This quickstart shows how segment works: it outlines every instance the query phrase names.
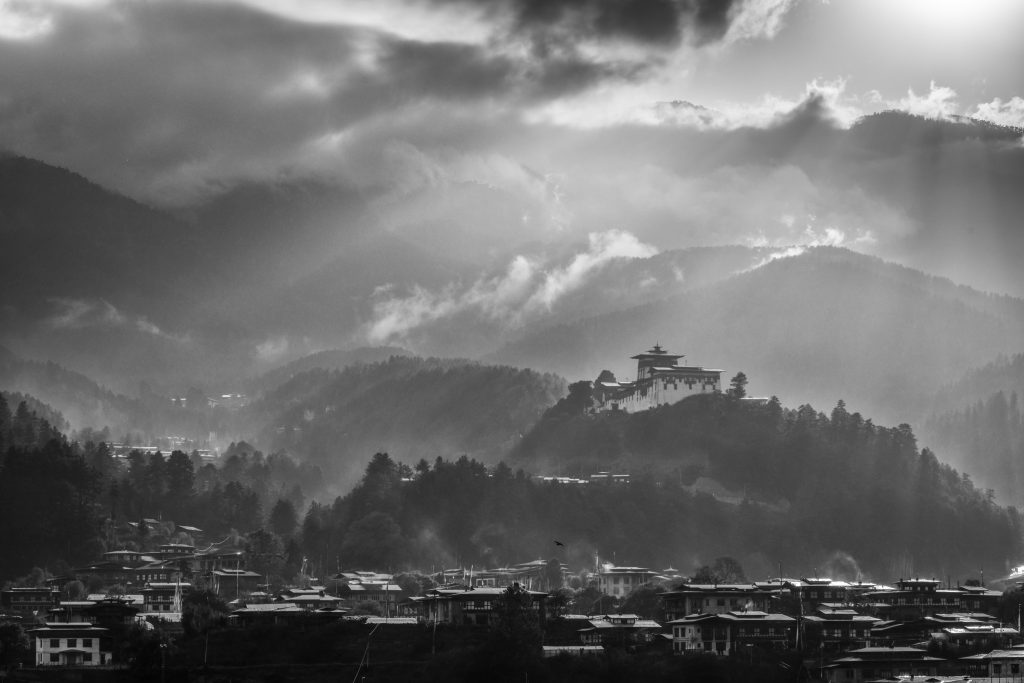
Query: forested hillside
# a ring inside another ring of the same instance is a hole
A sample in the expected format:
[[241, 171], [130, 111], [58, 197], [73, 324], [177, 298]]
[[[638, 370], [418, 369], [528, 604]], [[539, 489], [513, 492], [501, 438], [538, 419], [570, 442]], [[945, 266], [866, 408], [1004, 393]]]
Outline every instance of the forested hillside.
[[[309, 495], [320, 492], [324, 477], [317, 468], [297, 463], [280, 454], [265, 456], [245, 443], [231, 444], [219, 466], [202, 463], [197, 456], [175, 451], [167, 454], [131, 452], [125, 460], [114, 458], [104, 442], [71, 442], [24, 401], [12, 409], [0, 393], [0, 538], [5, 546], [0, 556], [0, 584], [39, 566], [57, 574], [93, 560], [106, 550], [149, 547], [162, 542], [181, 541], [192, 543], [234, 537], [238, 546], [262, 543], [284, 558], [295, 560], [293, 570], [298, 568], [297, 523]], [[180, 535], [175, 523], [196, 526], [204, 531], [200, 539]], [[135, 524], [144, 517], [163, 521], [154, 527]]]
[[268, 371], [248, 382], [247, 386], [253, 394], [272, 390], [299, 373], [315, 369], [332, 370], [341, 370], [351, 365], [386, 361], [393, 356], [408, 356], [413, 354], [399, 347], [362, 347], [354, 349], [332, 349], [321, 351], [307, 355]]
[[1024, 417], [1018, 398], [1024, 394], [1024, 354], [1017, 353], [1011, 356], [1002, 356], [982, 367], [974, 368], [942, 387], [932, 399], [931, 411], [921, 428], [922, 442], [941, 450], [948, 462], [972, 474], [981, 486], [995, 490], [1002, 502], [1019, 506], [1024, 502]]
[[645, 473], [686, 491], [701, 476], [747, 501], [739, 506], [724, 506], [732, 512], [722, 528], [734, 554], [814, 558], [835, 550], [852, 555], [864, 569], [879, 575], [945, 572], [982, 564], [1000, 572], [1021, 553], [1020, 521], [1016, 510], [998, 507], [990, 493], [976, 488], [968, 477], [941, 463], [929, 449], [919, 447], [909, 424], [893, 428], [879, 427], [839, 402], [828, 417], [807, 405], [789, 411], [774, 400], [763, 406], [714, 395], [692, 397], [674, 405], [640, 413], [583, 414], [581, 410], [552, 409], [509, 455], [508, 463], [537, 470], [575, 476], [603, 470]]
[[[304, 554], [320, 573], [336, 567], [401, 570], [448, 566], [492, 566], [556, 557], [578, 568], [591, 566], [596, 555], [617, 562], [692, 571], [719, 556], [736, 556], [751, 576], [772, 573], [781, 561], [793, 573], [809, 575], [841, 556], [843, 578], [881, 578], [916, 575], [970, 578], [981, 568], [998, 573], [1020, 562], [1022, 524], [1016, 508], [1004, 508], [917, 443], [910, 427], [883, 428], [838, 404], [829, 417], [808, 406], [789, 411], [774, 401], [761, 405], [709, 394], [643, 413], [588, 415], [573, 400], [556, 403], [503, 462], [492, 467], [467, 456], [401, 459], [380, 452], [371, 458], [358, 485], [329, 504], [323, 486], [330, 479], [320, 467], [279, 454], [264, 455], [245, 443], [233, 444], [216, 467], [182, 452], [112, 458], [104, 443], [70, 443], [24, 405], [0, 412], [5, 449], [0, 460], [0, 534], [18, 550], [2, 555], [0, 577], [14, 577], [36, 566], [63, 567], [82, 563], [113, 547], [136, 547], [179, 538], [171, 521], [202, 527], [207, 542], [231, 535], [261, 558], [277, 558], [261, 572], [283, 577], [294, 575]], [[496, 392], [509, 368], [407, 366], [407, 371], [432, 385], [443, 403], [462, 395], [467, 411], [493, 421], [501, 410], [468, 389], [484, 384]], [[530, 477], [526, 469], [584, 475], [606, 467], [631, 474], [630, 484], [557, 484]], [[127, 525], [144, 517], [169, 521], [144, 535]], [[737, 497], [707, 493], [692, 484], [699, 479], [738, 493]], [[399, 404], [397, 415], [412, 420], [412, 406]], [[411, 435], [429, 423], [429, 415], [409, 426]], [[363, 468], [368, 455], [351, 453], [351, 462]], [[329, 373], [355, 383], [357, 374]], [[329, 435], [337, 426], [310, 433]], [[456, 436], [471, 441], [472, 430]]]
[[394, 357], [385, 362], [352, 366], [339, 371], [318, 369], [300, 373], [247, 408], [236, 431], [242, 434], [259, 434], [259, 445], [268, 451], [284, 450], [301, 460], [322, 466], [342, 492], [357, 480], [368, 453], [387, 451], [404, 460], [466, 454], [494, 463], [564, 391], [565, 382], [556, 376], [506, 367], [480, 365], [466, 361]]
[[1004, 503], [1020, 506], [1024, 499], [1024, 420], [1017, 392], [1007, 394], [1000, 390], [984, 400], [979, 400], [958, 410], [953, 410], [934, 417], [926, 422], [924, 431], [930, 443], [941, 444], [952, 462], [960, 463], [974, 474], [980, 485], [993, 489]]

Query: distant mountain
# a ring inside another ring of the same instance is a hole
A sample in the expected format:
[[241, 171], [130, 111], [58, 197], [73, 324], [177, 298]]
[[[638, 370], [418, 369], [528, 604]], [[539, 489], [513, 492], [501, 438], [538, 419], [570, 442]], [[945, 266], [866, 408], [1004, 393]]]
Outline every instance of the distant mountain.
[[143, 431], [149, 421], [144, 419], [144, 411], [138, 401], [111, 391], [82, 374], [68, 370], [55, 363], [24, 360], [8, 352], [0, 354], [0, 387], [6, 391], [30, 394], [60, 413], [61, 419], [57, 420], [47, 414], [47, 410], [37, 406], [32, 408], [61, 430], [76, 429], [87, 427], [98, 429], [107, 426], [122, 433], [133, 429]]
[[5, 246], [0, 252], [0, 303], [9, 317], [12, 309], [18, 316], [32, 318], [49, 313], [51, 299], [103, 300], [117, 309], [126, 309], [161, 324], [165, 318], [181, 314], [196, 303], [194, 295], [210, 266], [197, 231], [171, 216], [104, 189], [71, 172], [23, 157], [0, 156], [0, 236]]
[[465, 361], [394, 357], [384, 362], [351, 366], [340, 371], [319, 369], [299, 373], [252, 404], [239, 418], [238, 434], [259, 434], [258, 445], [268, 451], [282, 449], [305, 461], [320, 465], [341, 489], [352, 482], [368, 456], [381, 450], [410, 463], [422, 458], [467, 454], [488, 461], [496, 461], [565, 389], [564, 381], [553, 375], [506, 367], [479, 365]]
[[741, 369], [749, 376], [752, 395], [777, 395], [790, 404], [833, 405], [842, 398], [853, 408], [890, 423], [919, 421], [937, 388], [982, 360], [1019, 350], [1024, 338], [1024, 300], [983, 294], [945, 280], [841, 249], [816, 248], [794, 257], [773, 260], [764, 266], [701, 289], [617, 312], [547, 329], [514, 342], [487, 358], [491, 361], [555, 372], [572, 379], [594, 379], [602, 369], [611, 369], [620, 377], [631, 377], [636, 371], [628, 357], [658, 341], [671, 352], [687, 354], [686, 362], [724, 370], [726, 380]]
[[970, 371], [958, 380], [940, 388], [932, 403], [931, 411], [921, 430], [921, 441], [946, 453], [949, 462], [971, 474], [980, 487], [994, 490], [1003, 502], [1024, 507], [1024, 407], [1020, 404], [1024, 396], [1024, 354], [1016, 354], [1010, 357], [1001, 357], [990, 363]]
[[363, 347], [352, 349], [334, 349], [321, 351], [307, 355], [265, 373], [250, 381], [248, 390], [253, 393], [273, 390], [296, 375], [313, 369], [334, 370], [341, 370], [351, 365], [383, 362], [393, 356], [412, 356], [407, 350], [394, 346], [384, 347]]
[[29, 406], [56, 427], [73, 436], [75, 432], [86, 429], [100, 431], [108, 427], [111, 439], [120, 440], [129, 434], [144, 440], [174, 435], [202, 441], [212, 433], [224, 432], [225, 410], [208, 409], [205, 405], [185, 408], [173, 405], [170, 396], [158, 394], [143, 382], [139, 397], [130, 397], [107, 388], [84, 374], [72, 371], [52, 361], [43, 362], [21, 358], [0, 347], [0, 390], [29, 395], [43, 403]]
[[1000, 391], [1008, 397], [1015, 392], [1024, 396], [1024, 353], [1015, 353], [1007, 356], [1000, 356], [985, 364], [968, 369], [960, 376], [951, 378], [935, 394], [929, 407], [932, 414], [939, 414], [957, 409], [986, 400]]

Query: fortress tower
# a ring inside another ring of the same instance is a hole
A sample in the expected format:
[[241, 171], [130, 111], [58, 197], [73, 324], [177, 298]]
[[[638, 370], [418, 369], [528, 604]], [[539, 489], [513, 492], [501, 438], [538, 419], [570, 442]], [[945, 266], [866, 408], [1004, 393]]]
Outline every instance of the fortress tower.
[[674, 403], [688, 396], [701, 393], [721, 392], [721, 370], [678, 364], [686, 356], [667, 353], [658, 343], [652, 349], [630, 357], [637, 362], [636, 381], [618, 381], [610, 371], [604, 370], [594, 383], [594, 398], [598, 411], [619, 410], [637, 411]]

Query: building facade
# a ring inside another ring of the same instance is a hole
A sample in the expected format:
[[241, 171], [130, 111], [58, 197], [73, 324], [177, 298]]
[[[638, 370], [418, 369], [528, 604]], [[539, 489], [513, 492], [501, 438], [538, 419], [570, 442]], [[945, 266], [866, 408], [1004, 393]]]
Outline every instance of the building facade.
[[630, 381], [620, 381], [608, 370], [603, 371], [594, 383], [593, 394], [596, 410], [601, 411], [617, 410], [634, 411], [644, 410], [667, 404], [671, 404], [695, 394], [721, 392], [721, 370], [704, 368], [697, 366], [679, 365], [684, 355], [670, 354], [657, 344], [652, 349], [631, 357], [637, 364], [636, 380]]
[[109, 664], [111, 660], [111, 652], [103, 649], [101, 644], [108, 632], [105, 628], [97, 627], [90, 623], [49, 623], [44, 627], [33, 629], [29, 632], [34, 640], [36, 666], [97, 666]]

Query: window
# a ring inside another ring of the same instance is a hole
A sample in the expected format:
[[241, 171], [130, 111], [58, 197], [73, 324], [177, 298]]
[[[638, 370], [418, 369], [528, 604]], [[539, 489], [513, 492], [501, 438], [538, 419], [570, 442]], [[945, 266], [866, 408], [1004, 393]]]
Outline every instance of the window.
[[84, 638], [82, 642], [82, 646], [85, 648], [91, 648], [93, 644], [91, 638]]
[[1010, 672], [1013, 674], [1019, 674], [1020, 672], [1020, 667], [1019, 663], [1012, 663], [1010, 666]]
[[77, 639], [75, 638], [68, 638], [67, 641], [67, 647], [71, 648], [76, 647], [77, 647]]
[[84, 653], [83, 656], [83, 661], [86, 662], [91, 662], [93, 657], [91, 653]]
[[55, 653], [51, 653], [49, 656], [49, 660], [51, 663], [55, 663], [59, 662], [59, 654]]
[[50, 639], [49, 644], [50, 648], [55, 648], [55, 649], [60, 647], [60, 640], [58, 639]]
[[999, 663], [993, 663], [992, 666], [992, 673], [995, 675], [1000, 675], [1002, 672], [1002, 665]]

